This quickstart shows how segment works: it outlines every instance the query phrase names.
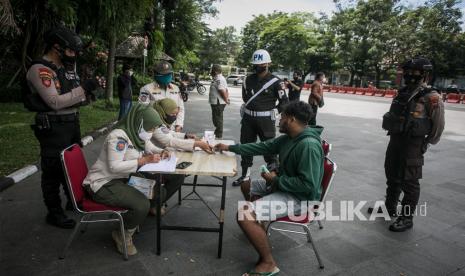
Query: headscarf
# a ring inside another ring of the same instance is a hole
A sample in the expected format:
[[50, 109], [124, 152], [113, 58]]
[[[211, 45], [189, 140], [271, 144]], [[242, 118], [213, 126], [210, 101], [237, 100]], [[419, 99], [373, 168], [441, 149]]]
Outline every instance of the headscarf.
[[126, 133], [136, 149], [140, 151], [144, 150], [145, 142], [139, 138], [139, 133], [142, 127], [146, 131], [156, 128], [162, 125], [162, 121], [159, 114], [150, 106], [145, 105], [137, 103], [135, 103], [131, 108], [126, 116], [118, 122], [115, 128], [123, 130]]
[[166, 117], [167, 118], [169, 114], [171, 114], [176, 111], [178, 107], [175, 101], [169, 98], [164, 98], [164, 99], [157, 101], [153, 104], [154, 109], [157, 111], [161, 118], [161, 119], [165, 125], [170, 126], [171, 124], [166, 121]]

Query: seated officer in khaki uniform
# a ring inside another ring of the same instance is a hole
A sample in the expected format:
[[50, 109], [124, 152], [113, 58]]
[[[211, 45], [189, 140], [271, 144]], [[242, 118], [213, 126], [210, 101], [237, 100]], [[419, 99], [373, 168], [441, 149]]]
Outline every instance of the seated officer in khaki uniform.
[[[213, 153], [212, 148], [207, 143], [196, 138], [196, 136], [192, 134], [186, 134], [170, 130], [171, 124], [176, 121], [179, 110], [175, 102], [171, 99], [166, 98], [155, 102], [153, 106], [160, 116], [163, 123], [161, 127], [155, 130], [151, 139], [151, 142], [158, 147], [163, 148], [171, 148], [186, 151], [193, 151], [196, 146], [208, 153]], [[164, 180], [166, 192], [165, 200], [166, 199], [170, 198], [179, 188], [183, 183], [185, 176], [183, 175], [164, 175]], [[155, 203], [153, 200], [150, 210], [150, 215], [156, 215]], [[163, 215], [165, 211], [162, 207], [161, 214]]]
[[[148, 163], [156, 163], [162, 158], [169, 157], [169, 153], [153, 145], [150, 140], [155, 129], [161, 126], [162, 122], [157, 112], [150, 106], [135, 104], [124, 118], [106, 138], [102, 149], [98, 159], [95, 164], [91, 167], [87, 176], [83, 182], [84, 187], [94, 201], [107, 205], [124, 208], [128, 210], [123, 216], [125, 227], [125, 236], [128, 254], [133, 255], [138, 252], [132, 242], [132, 236], [139, 224], [143, 222], [149, 210], [150, 204], [148, 199], [140, 192], [126, 183], [131, 172], [135, 173], [138, 168]], [[123, 239], [119, 231], [113, 231], [112, 236], [120, 253], [123, 253]]]
[[173, 72], [172, 67], [170, 63], [166, 61], [160, 61], [155, 65], [154, 70], [154, 82], [148, 84], [144, 86], [140, 89], [140, 95], [150, 95], [150, 101], [151, 103], [165, 98], [169, 98], [175, 101], [177, 106], [179, 107], [179, 113], [176, 120], [173, 124], [172, 129], [177, 132], [181, 132], [183, 128], [184, 124], [184, 102], [181, 97], [179, 87], [171, 82], [173, 78]]

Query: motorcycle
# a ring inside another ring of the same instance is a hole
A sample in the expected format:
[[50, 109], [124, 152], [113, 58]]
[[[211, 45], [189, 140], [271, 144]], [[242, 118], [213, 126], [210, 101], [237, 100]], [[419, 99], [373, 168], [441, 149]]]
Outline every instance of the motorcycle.
[[187, 84], [187, 90], [190, 92], [192, 92], [195, 88], [197, 91], [200, 95], [204, 95], [206, 92], [206, 87], [198, 81], [192, 81]]

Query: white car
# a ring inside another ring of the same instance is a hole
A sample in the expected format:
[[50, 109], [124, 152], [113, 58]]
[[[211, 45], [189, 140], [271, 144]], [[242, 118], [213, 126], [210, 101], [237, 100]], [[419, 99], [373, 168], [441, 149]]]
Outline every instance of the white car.
[[227, 83], [229, 84], [233, 84], [235, 86], [242, 85], [242, 84], [245, 79], [245, 75], [243, 75], [237, 74], [239, 75], [229, 75], [226, 79]]

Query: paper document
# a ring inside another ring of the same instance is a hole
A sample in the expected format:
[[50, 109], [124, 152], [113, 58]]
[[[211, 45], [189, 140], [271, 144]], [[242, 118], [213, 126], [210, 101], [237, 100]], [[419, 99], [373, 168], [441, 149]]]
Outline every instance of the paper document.
[[135, 176], [131, 176], [129, 179], [128, 184], [129, 185], [135, 188], [145, 195], [148, 199], [153, 199], [153, 189], [156, 183], [156, 181], [151, 179], [143, 178]]
[[176, 168], [177, 159], [175, 155], [172, 153], [171, 157], [168, 159], [161, 160], [160, 162], [156, 163], [150, 163], [143, 166], [139, 169], [139, 171], [144, 172], [174, 172]]

